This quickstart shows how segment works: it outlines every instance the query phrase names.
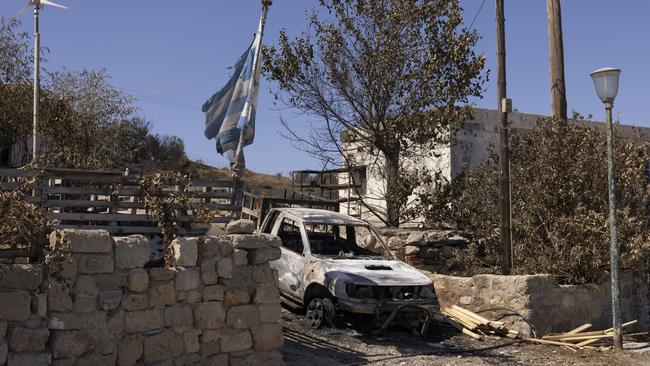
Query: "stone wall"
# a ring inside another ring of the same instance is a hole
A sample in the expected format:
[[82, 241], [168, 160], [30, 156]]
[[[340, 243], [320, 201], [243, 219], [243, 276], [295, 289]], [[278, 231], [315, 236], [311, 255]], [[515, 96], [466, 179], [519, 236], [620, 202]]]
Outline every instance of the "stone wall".
[[468, 234], [457, 230], [434, 229], [380, 228], [380, 234], [391, 250], [396, 257], [408, 263], [432, 272], [440, 272], [444, 270], [444, 263], [453, 256], [456, 250], [464, 249], [469, 245]]
[[[430, 274], [441, 306], [457, 305], [485, 315], [489, 318], [495, 319], [510, 312], [503, 309], [511, 309], [523, 316], [524, 320], [518, 316], [508, 316], [503, 319], [510, 328], [518, 330], [526, 335], [531, 335], [531, 326], [538, 336], [553, 332], [568, 331], [586, 323], [592, 323], [595, 330], [611, 328], [611, 283], [596, 285], [558, 285], [552, 275], [509, 276], [487, 275], [479, 275], [472, 277], [457, 277], [434, 274]], [[628, 273], [621, 276], [622, 321], [638, 320], [637, 329], [646, 329], [650, 326], [647, 282]]]
[[278, 365], [282, 363], [280, 348], [284, 340], [280, 323], [281, 311], [277, 286], [277, 274], [268, 266], [268, 261], [280, 258], [279, 239], [262, 234], [177, 239], [172, 246], [175, 265], [171, 268], [145, 268], [149, 258], [148, 241], [142, 236], [113, 238], [104, 231], [86, 231], [66, 230], [53, 233], [50, 245], [53, 251], [45, 265], [0, 264], [0, 365], [180, 365]]

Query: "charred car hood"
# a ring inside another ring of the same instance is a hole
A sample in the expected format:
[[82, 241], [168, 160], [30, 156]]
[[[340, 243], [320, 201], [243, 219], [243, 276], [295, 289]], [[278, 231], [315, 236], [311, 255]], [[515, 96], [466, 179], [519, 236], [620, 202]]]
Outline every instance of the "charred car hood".
[[432, 283], [431, 279], [416, 269], [398, 260], [371, 260], [349, 259], [319, 259], [320, 266], [324, 274], [327, 283], [344, 281], [345, 282], [366, 285], [391, 286], [426, 286]]

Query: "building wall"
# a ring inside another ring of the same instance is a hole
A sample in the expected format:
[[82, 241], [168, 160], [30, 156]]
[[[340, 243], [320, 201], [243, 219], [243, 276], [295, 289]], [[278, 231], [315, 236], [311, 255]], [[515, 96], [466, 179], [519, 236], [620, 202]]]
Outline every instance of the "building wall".
[[267, 263], [280, 257], [279, 238], [263, 235], [239, 235], [178, 239], [172, 244], [174, 264], [171, 268], [146, 268], [150, 251], [146, 238], [137, 235], [112, 239], [105, 231], [66, 230], [53, 233], [51, 239], [52, 254], [48, 258], [47, 265], [0, 264], [0, 365], [151, 365], [155, 364], [192, 365], [199, 364], [222, 365], [281, 365], [282, 328], [280, 323], [281, 311], [276, 274]]
[[[478, 165], [488, 159], [491, 149], [496, 152], [498, 144], [498, 129], [499, 113], [495, 110], [475, 108], [473, 120], [464, 121], [461, 128], [452, 135], [449, 146], [440, 147], [433, 156], [429, 156], [405, 163], [410, 164], [424, 165], [432, 169], [440, 170], [447, 179], [456, 176], [464, 170]], [[378, 170], [383, 165], [381, 161], [372, 168], [368, 168], [368, 186], [365, 200], [380, 212], [385, 212], [385, 202], [382, 198], [385, 191], [385, 182], [382, 175]], [[509, 118], [511, 130], [525, 131], [534, 129], [540, 119], [547, 116], [514, 112], [509, 114]], [[629, 125], [617, 125], [616, 132], [619, 137], [627, 139], [637, 137], [644, 141], [650, 141], [650, 128], [640, 127]], [[356, 152], [353, 159], [357, 165], [366, 165], [370, 167], [375, 160], [371, 155], [363, 152]], [[361, 217], [377, 224], [382, 223], [367, 209], [363, 209]], [[605, 128], [605, 124], [601, 122], [588, 121], [584, 122], [597, 128]], [[347, 190], [340, 191], [340, 197], [347, 197]], [[341, 205], [342, 212], [347, 212], [347, 206]], [[411, 224], [416, 225], [422, 220], [415, 220]]]

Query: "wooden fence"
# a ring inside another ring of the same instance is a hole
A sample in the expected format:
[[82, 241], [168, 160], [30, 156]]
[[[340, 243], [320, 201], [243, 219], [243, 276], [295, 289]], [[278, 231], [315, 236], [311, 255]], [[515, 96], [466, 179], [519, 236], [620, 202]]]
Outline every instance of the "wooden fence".
[[[42, 207], [47, 217], [53, 220], [55, 228], [104, 229], [115, 235], [138, 234], [160, 234], [160, 230], [147, 213], [145, 206], [145, 192], [139, 183], [139, 175], [125, 175], [118, 171], [86, 171], [62, 169], [47, 169], [40, 171], [27, 171], [12, 169], [0, 169], [0, 190], [7, 191], [14, 190], [21, 186], [25, 187], [25, 180], [34, 179], [27, 187], [26, 200]], [[240, 215], [241, 208], [233, 205], [234, 183], [229, 180], [204, 180], [192, 179], [187, 187], [177, 185], [171, 180], [154, 192], [146, 191], [151, 196], [168, 198], [170, 208], [175, 211], [176, 217], [181, 224], [178, 230], [179, 235], [195, 235], [204, 233], [210, 224], [196, 222], [192, 212], [182, 212], [183, 206], [171, 198], [175, 192], [184, 195], [190, 202], [201, 203], [203, 207], [217, 213], [211, 219], [212, 223], [225, 223]]]
[[284, 190], [284, 197], [280, 196], [269, 197], [262, 194], [255, 194], [244, 191], [243, 195], [242, 218], [247, 218], [257, 222], [257, 227], [259, 228], [266, 215], [271, 208], [280, 207], [294, 207], [294, 206], [325, 209], [338, 212], [340, 207], [339, 202], [326, 200], [318, 197], [289, 190]]

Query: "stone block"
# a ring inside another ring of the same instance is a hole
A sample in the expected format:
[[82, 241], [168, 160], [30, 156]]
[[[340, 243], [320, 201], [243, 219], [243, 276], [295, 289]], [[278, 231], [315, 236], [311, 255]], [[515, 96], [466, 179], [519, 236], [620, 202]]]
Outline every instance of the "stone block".
[[199, 270], [197, 268], [193, 268], [177, 267], [175, 275], [175, 287], [176, 291], [184, 291], [196, 289], [200, 287], [201, 283]]
[[141, 268], [149, 261], [150, 253], [149, 242], [143, 235], [132, 235], [125, 237], [115, 237], [115, 266], [118, 268], [132, 269], [133, 268]]
[[274, 261], [281, 258], [281, 252], [280, 248], [260, 248], [258, 249], [252, 249], [248, 250], [247, 255], [249, 265], [250, 264], [257, 264]]
[[207, 361], [206, 366], [228, 366], [229, 364], [228, 354], [222, 354], [220, 355], [215, 355], [210, 357]]
[[212, 330], [204, 330], [201, 332], [200, 341], [202, 343], [206, 343], [217, 342], [217, 345], [223, 335], [224, 330], [222, 329], [214, 329]]
[[420, 250], [418, 247], [410, 245], [406, 245], [404, 249], [404, 255], [409, 256], [413, 256], [418, 254]]
[[49, 353], [31, 353], [26, 352], [22, 353], [10, 353], [7, 362], [7, 366], [46, 366], [51, 364], [52, 360], [52, 355]]
[[171, 246], [173, 262], [175, 266], [197, 266], [198, 248], [198, 238], [187, 238], [181, 237], [173, 240]]
[[280, 324], [263, 323], [251, 329], [254, 346], [253, 345], [255, 351], [260, 352], [269, 351], [282, 348], [283, 340], [282, 325]]
[[143, 354], [143, 335], [131, 335], [123, 338], [120, 342], [118, 348], [118, 355], [117, 364], [120, 366], [131, 366], [136, 364]]
[[77, 314], [65, 313], [51, 313], [48, 320], [48, 328], [56, 330], [68, 330], [91, 329], [106, 329], [107, 325], [107, 314], [104, 312], [94, 312], [90, 313]]
[[278, 303], [273, 303], [269, 304], [265, 304], [257, 305], [259, 321], [263, 323], [279, 323], [281, 319], [282, 315], [282, 306]]
[[181, 291], [176, 292], [176, 302], [183, 304], [193, 304], [198, 303], [202, 301], [202, 291], [199, 289], [193, 289], [195, 290]]
[[[60, 240], [55, 239], [54, 244], [56, 246], [52, 249], [57, 249], [65, 251], [71, 251], [77, 253], [111, 253], [113, 248], [113, 240], [107, 231], [103, 230], [88, 230], [66, 229], [59, 232]], [[53, 244], [52, 239], [51, 235], [51, 244]], [[56, 234], [53, 233], [53, 234], [56, 239]]]
[[202, 359], [205, 359], [210, 356], [218, 354], [220, 351], [220, 343], [214, 341], [212, 342], [200, 343], [200, 354]]
[[263, 264], [255, 265], [252, 269], [252, 278], [255, 283], [260, 284], [267, 284], [277, 282], [278, 278], [277, 272], [274, 272], [269, 266], [267, 262]]
[[148, 288], [149, 284], [149, 276], [146, 270], [141, 268], [137, 268], [130, 271], [128, 275], [128, 287], [129, 291], [134, 292], [143, 292]]
[[232, 221], [226, 225], [226, 232], [229, 234], [252, 234], [256, 229], [256, 224], [254, 221], [247, 219], [242, 219], [238, 220]]
[[225, 332], [223, 337], [221, 337], [221, 352], [225, 353], [230, 352], [235, 352], [244, 351], [250, 349], [253, 345], [252, 337], [248, 330], [230, 330]]
[[41, 284], [43, 280], [43, 269], [41, 265], [23, 264], [0, 264], [0, 288], [10, 289], [31, 290], [36, 290]]
[[200, 260], [200, 265], [201, 279], [203, 284], [210, 285], [218, 283], [218, 278], [216, 269], [217, 257], [211, 257]]
[[277, 237], [269, 234], [254, 234], [252, 235], [234, 235], [233, 240], [234, 248], [239, 249], [247, 249], [245, 250], [268, 248], [270, 247], [275, 248], [279, 248], [281, 244], [281, 240]]
[[148, 298], [146, 294], [128, 294], [122, 299], [121, 303], [121, 307], [125, 310], [130, 311], [143, 310], [149, 308], [149, 303]]
[[398, 250], [404, 246], [404, 241], [401, 239], [397, 237], [392, 237], [388, 239], [387, 244], [389, 248], [394, 250]]
[[229, 309], [226, 314], [226, 325], [231, 328], [236, 329], [247, 329], [259, 324], [257, 308], [253, 305], [241, 305], [239, 306], [234, 306]]
[[73, 307], [72, 297], [71, 296], [69, 287], [65, 283], [50, 279], [48, 286], [48, 291], [47, 295], [48, 305], [50, 311], [59, 312], [67, 312], [72, 311]]
[[25, 321], [30, 317], [31, 313], [30, 306], [31, 308], [31, 297], [28, 291], [13, 291], [11, 292], [0, 292], [0, 320], [13, 321]]
[[0, 365], [5, 365], [6, 361], [7, 363], [8, 351], [8, 345], [4, 339], [0, 338]]
[[98, 294], [98, 290], [96, 286], [95, 277], [90, 275], [79, 275], [75, 281], [74, 290], [74, 295], [80, 295], [95, 296]]
[[218, 258], [216, 266], [217, 270], [218, 277], [221, 278], [233, 278], [233, 262], [232, 258], [228, 257], [220, 257], [222, 258]]
[[40, 352], [45, 350], [47, 341], [48, 341], [50, 333], [49, 329], [45, 328], [36, 328], [36, 329], [20, 327], [15, 327], [10, 330], [8, 340], [9, 350], [12, 352]]
[[235, 265], [238, 266], [245, 266], [248, 264], [247, 251], [242, 249], [236, 249], [233, 255], [233, 260]]
[[54, 333], [52, 346], [53, 356], [56, 359], [78, 357], [94, 349], [95, 345], [93, 335], [88, 331], [58, 331]]
[[162, 328], [163, 322], [161, 309], [156, 308], [152, 309], [128, 312], [126, 313], [125, 326], [125, 331], [128, 333], [137, 333], [146, 332]]
[[158, 334], [150, 336], [144, 338], [143, 346], [143, 361], [146, 363], [154, 363], [173, 359], [179, 356], [183, 353], [183, 339], [181, 336], [170, 330], [165, 330]]
[[97, 296], [79, 295], [75, 296], [73, 312], [76, 314], [87, 313], [93, 312], [97, 310]]
[[121, 304], [123, 294], [122, 290], [103, 290], [99, 292], [99, 305], [102, 310], [107, 311], [117, 308]]
[[6, 321], [0, 321], [0, 339], [6, 337], [8, 326]]
[[173, 268], [167, 268], [156, 267], [152, 268], [149, 268], [148, 272], [150, 277], [150, 281], [164, 281], [162, 282], [174, 280], [175, 272]]
[[271, 303], [279, 303], [280, 301], [279, 292], [277, 288], [272, 286], [264, 286], [262, 287], [256, 287], [255, 289], [254, 302], [258, 304]]
[[225, 292], [224, 299], [224, 305], [228, 306], [235, 305], [246, 304], [250, 302], [250, 296], [248, 292], [249, 291], [237, 289], [229, 289]]
[[82, 255], [78, 255], [78, 272], [82, 274], [89, 274], [112, 273], [114, 269], [114, 260], [112, 254], [84, 254]]
[[222, 328], [225, 323], [225, 312], [222, 303], [216, 302], [201, 302], [203, 303], [196, 304], [194, 310], [194, 324], [197, 329], [211, 329]]
[[202, 300], [205, 301], [223, 301], [224, 299], [224, 287], [220, 285], [214, 285], [210, 286], [207, 286], [203, 287], [202, 292]]
[[95, 284], [98, 289], [112, 289], [123, 288], [127, 286], [128, 272], [121, 270], [114, 270], [114, 272], [109, 274], [101, 274], [93, 276], [95, 279]]
[[165, 327], [177, 328], [188, 327], [192, 325], [194, 321], [192, 309], [190, 305], [176, 305], [164, 309], [164, 315]]
[[174, 282], [168, 282], [164, 283], [156, 283], [151, 285], [148, 290], [149, 300], [150, 305], [154, 306], [163, 305], [170, 305], [175, 304], [176, 300], [176, 293], [174, 287]]
[[192, 329], [184, 333], [183, 336], [185, 348], [185, 353], [195, 353], [200, 351], [200, 346], [199, 339], [200, 331]]
[[201, 258], [206, 258], [210, 257], [221, 256], [225, 257], [230, 256], [233, 252], [233, 245], [232, 238], [228, 236], [218, 236], [214, 237], [206, 237], [199, 241], [199, 252]]
[[125, 322], [125, 311], [113, 311], [108, 315], [107, 320], [107, 329], [112, 335], [120, 334], [124, 332]]

